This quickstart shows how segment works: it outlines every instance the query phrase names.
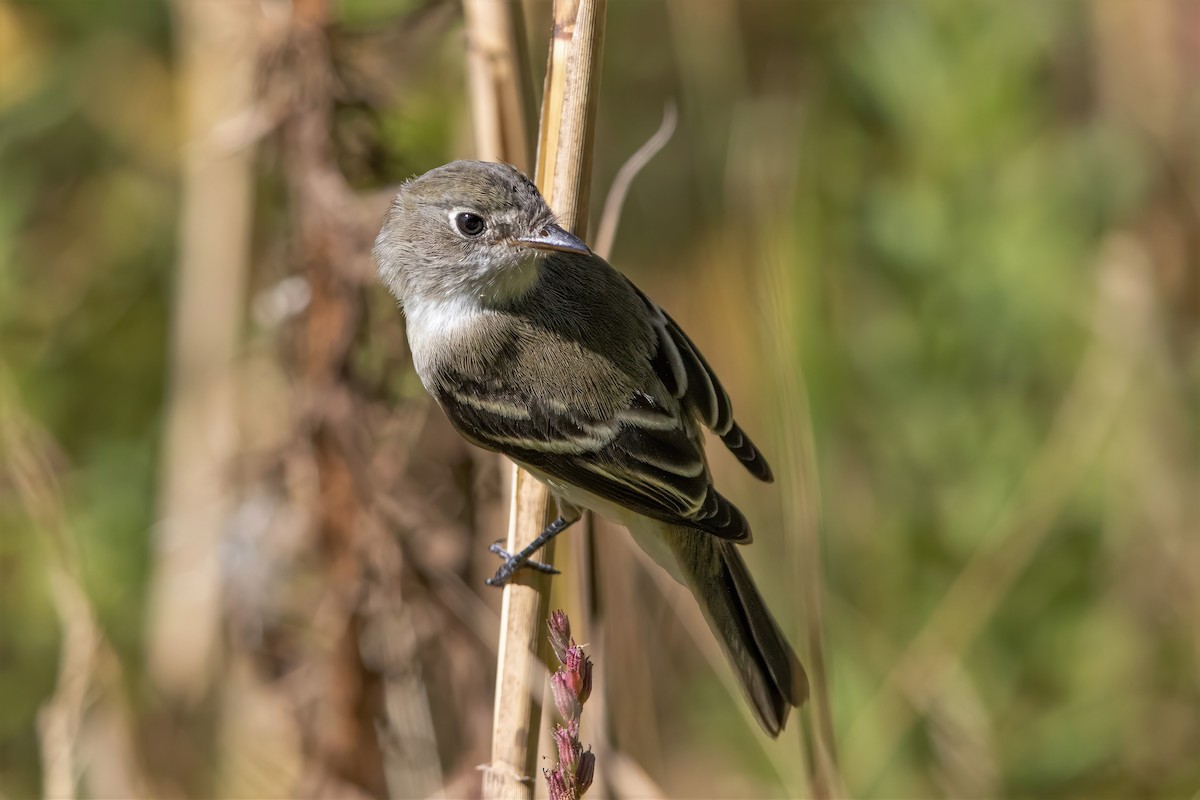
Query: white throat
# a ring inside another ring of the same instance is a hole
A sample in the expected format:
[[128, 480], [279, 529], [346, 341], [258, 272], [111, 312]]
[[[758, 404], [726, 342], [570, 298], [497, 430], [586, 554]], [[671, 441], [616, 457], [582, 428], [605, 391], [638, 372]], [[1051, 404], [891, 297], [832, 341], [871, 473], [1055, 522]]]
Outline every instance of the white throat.
[[409, 344], [415, 366], [423, 381], [437, 353], [443, 349], [456, 347], [469, 329], [483, 316], [490, 313], [480, 305], [478, 298], [465, 294], [457, 294], [445, 299], [423, 298], [413, 298], [404, 304]]
[[478, 296], [482, 307], [497, 307], [516, 299], [532, 288], [539, 278], [541, 256], [531, 253], [515, 265], [507, 265], [498, 269], [494, 268], [480, 275], [483, 283]]
[[538, 257], [532, 255], [518, 263], [484, 272], [475, 278], [452, 286], [444, 285], [437, 291], [424, 291], [412, 293], [403, 300], [403, 307], [407, 322], [408, 337], [415, 367], [424, 381], [438, 356], [464, 347], [472, 332], [481, 330], [479, 326], [487, 316], [498, 313], [498, 309], [528, 292], [536, 283], [540, 273]]

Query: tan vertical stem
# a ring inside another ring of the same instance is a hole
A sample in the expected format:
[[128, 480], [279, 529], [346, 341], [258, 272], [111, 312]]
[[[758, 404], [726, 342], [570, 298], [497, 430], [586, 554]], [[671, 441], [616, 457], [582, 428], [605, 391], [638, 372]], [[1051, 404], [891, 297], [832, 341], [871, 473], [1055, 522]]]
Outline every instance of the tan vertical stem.
[[215, 132], [223, 123], [247, 113], [253, 100], [258, 3], [248, 0], [207, 3], [182, 1], [175, 4], [184, 76], [186, 138], [183, 153], [183, 196], [180, 223], [180, 244], [171, 331], [170, 380], [154, 571], [149, 599], [148, 666], [153, 679], [170, 698], [195, 703], [207, 690], [217, 653], [219, 619], [218, 546], [228, 507], [227, 467], [236, 447], [232, 367], [240, 331], [250, 238], [253, 149], [246, 147], [230, 148], [220, 144]]
[[[536, 176], [538, 187], [564, 227], [581, 236], [585, 234], [606, 0], [554, 0], [553, 25], [541, 117]], [[546, 575], [524, 570], [504, 589], [493, 735], [492, 762], [483, 779], [485, 798], [532, 798], [543, 687], [541, 670], [536, 658], [548, 609], [549, 583]], [[549, 499], [546, 487], [519, 469], [513, 481], [514, 493], [506, 548], [514, 553], [536, 538], [546, 522]], [[553, 561], [552, 545], [542, 553], [543, 560]]]
[[554, 19], [540, 123], [536, 178], [539, 188], [564, 227], [582, 237], [586, 232], [596, 109], [598, 104], [600, 69], [606, 0], [555, 0]]
[[530, 74], [521, 0], [462, 0], [466, 24], [468, 82], [474, 123], [476, 157], [481, 160], [510, 163], [526, 173], [531, 167], [533, 110]]

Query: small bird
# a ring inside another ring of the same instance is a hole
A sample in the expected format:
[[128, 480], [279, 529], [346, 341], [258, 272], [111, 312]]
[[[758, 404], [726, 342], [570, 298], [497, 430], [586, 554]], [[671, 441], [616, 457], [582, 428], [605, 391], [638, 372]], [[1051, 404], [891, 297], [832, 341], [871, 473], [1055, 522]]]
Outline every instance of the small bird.
[[404, 183], [390, 207], [373, 250], [381, 279], [403, 307], [414, 365], [422, 381], [461, 435], [478, 446], [504, 454], [549, 486], [559, 514], [528, 547], [512, 555], [496, 544], [490, 549], [506, 560], [488, 584], [503, 585], [520, 567], [556, 571], [531, 558], [541, 546], [579, 519], [585, 507], [623, 524], [650, 555], [693, 592], [762, 728], [773, 737], [781, 732], [790, 710], [807, 700], [807, 675], [758, 591], [736, 546], [750, 542], [752, 532], [743, 514], [712, 486], [700, 425], [712, 431], [757, 479], [773, 481], [768, 463], [734, 420], [730, 399], [699, 349], [665, 312], [582, 241], [562, 228], [533, 183], [513, 166], [457, 160]]

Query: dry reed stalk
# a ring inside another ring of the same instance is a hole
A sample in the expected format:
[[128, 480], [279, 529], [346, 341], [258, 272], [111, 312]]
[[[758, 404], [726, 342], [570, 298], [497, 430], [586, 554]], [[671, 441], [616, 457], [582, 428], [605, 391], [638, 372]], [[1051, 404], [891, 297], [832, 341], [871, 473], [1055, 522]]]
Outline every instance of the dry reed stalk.
[[[508, 162], [528, 173], [531, 161], [530, 130], [532, 126], [531, 79], [526, 68], [523, 13], [519, 0], [464, 0], [467, 44], [467, 71], [473, 116], [477, 159]], [[521, 665], [526, 650], [506, 647], [511, 638], [504, 634], [512, 614], [520, 614], [522, 608], [509, 608], [510, 591], [506, 588], [503, 605], [496, 691], [496, 721], [493, 738], [491, 767], [484, 773], [484, 796], [519, 796], [511, 784], [526, 773], [516, 771], [526, 767], [526, 759], [507, 746], [508, 742], [498, 735], [501, 713], [500, 698], [515, 698], [514, 710], [522, 697], [529, 697], [542, 676], [535, 665]], [[526, 716], [517, 731], [536, 730], [541, 707], [529, 706]], [[517, 506], [514, 495], [509, 514], [515, 514]], [[510, 517], [509, 528], [513, 529], [515, 517]], [[508, 481], [515, 490], [515, 481]]]
[[532, 163], [531, 128], [533, 123], [532, 82], [524, 33], [523, 9], [519, 0], [463, 0], [466, 25], [468, 86], [471, 100], [476, 157], [481, 160], [508, 163], [527, 173]]
[[[540, 125], [536, 178], [539, 189], [563, 226], [581, 236], [585, 234], [606, 0], [556, 0]], [[486, 798], [531, 798], [543, 691], [542, 670], [536, 659], [549, 606], [549, 577], [524, 569], [504, 588], [491, 763], [485, 773], [483, 791]], [[545, 486], [521, 470], [515, 472], [507, 549], [515, 553], [537, 537], [546, 522], [550, 496]], [[544, 548], [542, 559], [553, 562], [552, 546]]]

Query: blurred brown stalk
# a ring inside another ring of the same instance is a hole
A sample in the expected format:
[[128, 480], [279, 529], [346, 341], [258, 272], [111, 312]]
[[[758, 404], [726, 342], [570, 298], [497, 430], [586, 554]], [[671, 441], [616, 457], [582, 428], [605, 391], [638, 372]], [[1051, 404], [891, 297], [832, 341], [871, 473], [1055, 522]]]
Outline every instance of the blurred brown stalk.
[[521, 0], [463, 0], [467, 43], [467, 74], [475, 137], [475, 155], [479, 160], [509, 163], [528, 173], [532, 161], [532, 138], [530, 133], [533, 122], [532, 79], [530, 71]]
[[257, 64], [259, 5], [251, 0], [232, 0], [220, 3], [177, 2], [175, 8], [183, 68], [185, 134], [180, 242], [171, 348], [171, 367], [155, 565], [148, 604], [150, 615], [147, 642], [149, 674], [166, 697], [194, 706], [207, 693], [219, 656], [219, 545], [230, 507], [229, 467], [237, 449], [233, 373], [242, 320], [249, 257], [254, 148], [244, 141], [228, 144], [217, 135], [222, 126], [248, 114], [254, 100], [253, 81]]

